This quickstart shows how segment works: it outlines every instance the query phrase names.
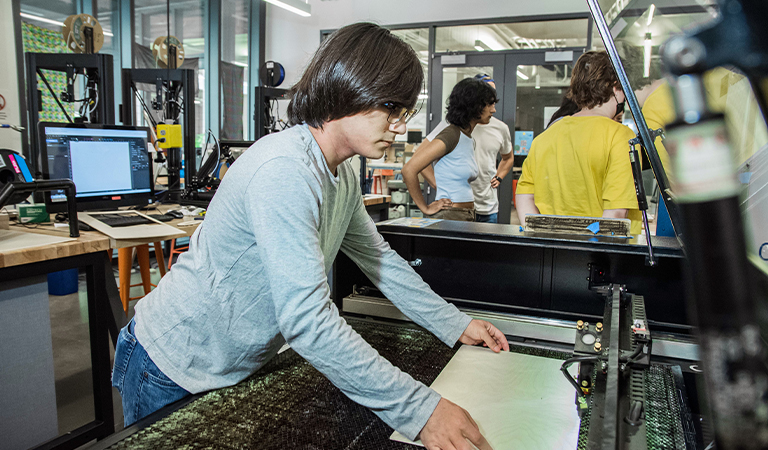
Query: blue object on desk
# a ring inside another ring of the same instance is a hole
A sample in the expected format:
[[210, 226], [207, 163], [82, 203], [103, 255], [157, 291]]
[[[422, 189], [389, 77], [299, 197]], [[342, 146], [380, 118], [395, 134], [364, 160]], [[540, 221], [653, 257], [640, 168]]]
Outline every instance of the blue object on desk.
[[74, 268], [63, 271], [48, 273], [48, 289], [49, 295], [56, 295], [60, 296], [67, 295], [78, 292], [78, 268]]
[[600, 226], [599, 222], [595, 222], [585, 227], [594, 234], [597, 234], [600, 230]]

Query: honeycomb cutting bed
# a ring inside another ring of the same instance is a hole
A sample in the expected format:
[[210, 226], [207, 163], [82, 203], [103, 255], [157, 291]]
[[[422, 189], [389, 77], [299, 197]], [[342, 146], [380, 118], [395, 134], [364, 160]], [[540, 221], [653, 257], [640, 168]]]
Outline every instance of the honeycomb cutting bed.
[[[366, 408], [351, 401], [319, 372], [291, 349], [277, 356], [257, 373], [235, 386], [210, 392], [153, 424], [112, 445], [109, 449], [199, 449], [206, 448], [229, 449], [319, 449], [380, 450], [391, 449], [414, 450], [414, 446], [388, 440], [393, 430]], [[416, 328], [377, 323], [348, 318], [348, 323], [386, 359], [424, 384], [430, 385], [449, 361], [458, 348], [449, 348], [428, 332]], [[563, 360], [569, 356], [565, 353], [511, 345], [512, 351]], [[665, 429], [662, 425], [653, 425], [655, 430]], [[670, 401], [675, 396], [664, 396]]]

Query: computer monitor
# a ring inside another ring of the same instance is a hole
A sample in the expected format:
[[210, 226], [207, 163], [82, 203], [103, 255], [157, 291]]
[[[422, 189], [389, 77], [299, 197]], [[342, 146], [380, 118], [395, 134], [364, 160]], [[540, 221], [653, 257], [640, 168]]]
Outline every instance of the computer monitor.
[[[149, 132], [147, 128], [126, 126], [81, 124], [69, 124], [41, 122], [39, 126], [43, 179], [70, 178], [75, 184], [78, 211], [93, 210], [114, 210], [121, 206], [140, 206], [152, 203], [154, 198], [152, 159], [148, 151]], [[46, 195], [45, 202], [49, 212], [61, 212], [66, 210], [66, 198], [63, 192], [54, 191]]]

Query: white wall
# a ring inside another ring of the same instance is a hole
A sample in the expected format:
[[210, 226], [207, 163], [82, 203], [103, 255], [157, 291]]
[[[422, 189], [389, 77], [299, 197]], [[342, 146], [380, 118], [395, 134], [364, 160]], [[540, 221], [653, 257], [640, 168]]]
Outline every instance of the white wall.
[[[5, 101], [5, 105], [0, 111], [0, 124], [20, 125], [21, 121], [19, 93], [18, 89], [19, 85], [15, 35], [11, 0], [0, 0], [0, 48], [0, 88], [0, 93]], [[7, 148], [21, 152], [21, 133], [6, 128], [0, 130], [0, 148]]]
[[282, 87], [290, 87], [298, 80], [309, 60], [319, 46], [320, 30], [335, 29], [354, 22], [365, 21], [388, 25], [509, 17], [587, 12], [588, 8], [585, 0], [425, 0], [418, 1], [397, 0], [309, 0], [313, 16], [305, 18], [272, 5], [267, 4], [266, 59], [280, 62], [286, 68], [286, 79]]

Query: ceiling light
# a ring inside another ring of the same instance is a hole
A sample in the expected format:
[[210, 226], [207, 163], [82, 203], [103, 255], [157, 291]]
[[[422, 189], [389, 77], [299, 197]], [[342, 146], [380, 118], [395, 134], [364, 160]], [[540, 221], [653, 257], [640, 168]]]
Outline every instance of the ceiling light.
[[652, 36], [650, 32], [646, 33], [644, 41], [644, 71], [643, 78], [650, 78], [650, 68], [652, 49]]
[[529, 80], [529, 76], [525, 75], [525, 74], [518, 70], [517, 72], [517, 76], [522, 79], [525, 80]]
[[299, 15], [305, 17], [311, 16], [311, 6], [307, 3], [303, 1], [299, 0], [263, 0], [269, 3], [282, 8]]
[[55, 25], [64, 26], [64, 23], [39, 16], [25, 13], [21, 12], [20, 15], [21, 17], [25, 18]]
[[655, 4], [651, 4], [650, 8], [649, 9], [649, 13], [647, 21], [647, 26], [650, 26], [652, 22], [655, 10]]
[[482, 41], [483, 40], [477, 39], [474, 43], [474, 48], [478, 51], [483, 51], [491, 49]]
[[428, 98], [428, 94], [425, 94], [423, 93], [418, 95], [418, 100], [424, 100]]

